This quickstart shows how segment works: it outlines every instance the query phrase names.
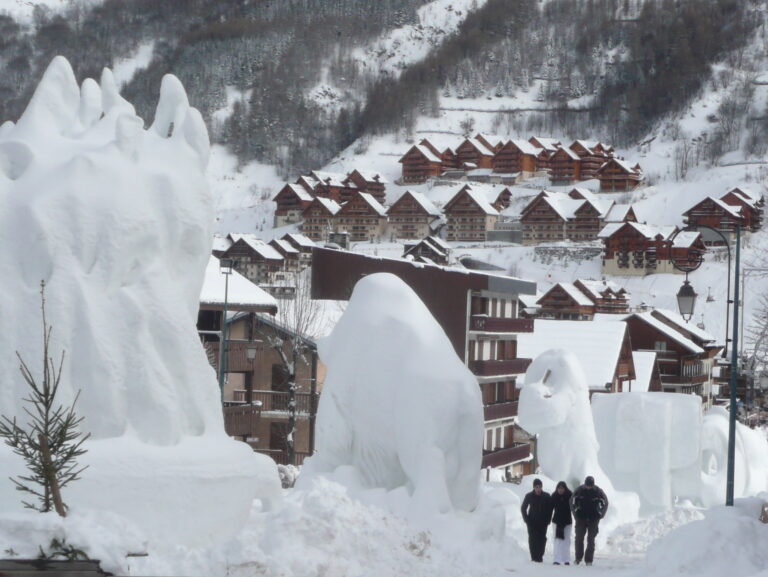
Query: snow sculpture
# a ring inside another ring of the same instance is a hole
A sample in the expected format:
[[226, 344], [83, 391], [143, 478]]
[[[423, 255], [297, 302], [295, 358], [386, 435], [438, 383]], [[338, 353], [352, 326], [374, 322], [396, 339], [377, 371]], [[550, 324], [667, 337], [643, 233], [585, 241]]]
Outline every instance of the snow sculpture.
[[[729, 428], [729, 412], [723, 407], [713, 407], [705, 414], [701, 430], [701, 485], [700, 500], [704, 506], [712, 506], [722, 504], [725, 499], [726, 490]], [[761, 492], [768, 490], [768, 442], [761, 432], [753, 430], [737, 422], [736, 426], [734, 486], [734, 496], [738, 498], [756, 495]]]
[[675, 498], [698, 500], [699, 491], [700, 459], [701, 400], [699, 396], [667, 393], [622, 393], [595, 395], [591, 399], [597, 437], [600, 446], [599, 457], [600, 463], [618, 489], [636, 492], [639, 496], [643, 507], [647, 512], [671, 507]]
[[636, 494], [616, 492], [610, 479], [600, 466], [598, 459], [599, 446], [596, 437], [587, 384], [584, 372], [576, 356], [566, 350], [550, 350], [541, 354], [529, 366], [520, 394], [518, 416], [520, 426], [528, 432], [537, 435], [537, 453], [542, 472], [555, 481], [565, 480], [571, 489], [581, 484], [588, 475], [594, 476], [597, 484], [607, 493], [610, 503], [607, 520], [636, 518], [639, 508], [639, 500]]
[[367, 276], [358, 282], [344, 314], [329, 337], [320, 342], [319, 353], [328, 370], [317, 418], [317, 453], [306, 461], [298, 482], [298, 487], [307, 487], [317, 476], [329, 476], [352, 488], [398, 490], [407, 489], [412, 498], [411, 508], [425, 514], [448, 511], [452, 509], [473, 510], [478, 501], [483, 429], [482, 401], [476, 379], [457, 356], [447, 336], [415, 293], [398, 277], [384, 273]]
[[[198, 339], [195, 327], [202, 281], [212, 242], [213, 209], [204, 174], [209, 152], [207, 131], [199, 112], [190, 107], [183, 87], [173, 75], [163, 78], [155, 120], [148, 131], [130, 104], [120, 97], [110, 71], [104, 70], [99, 84], [88, 78], [79, 88], [69, 63], [59, 56], [50, 64], [19, 123], [6, 122], [0, 129], [0, 318], [0, 413], [21, 416], [25, 390], [14, 354], [17, 349], [35, 370], [41, 349], [39, 282], [45, 279], [49, 323], [53, 328], [52, 350], [67, 352], [59, 396], [66, 405], [81, 388], [77, 409], [92, 437], [82, 463], [90, 466], [81, 481], [70, 486], [64, 500], [73, 508], [91, 507], [113, 511], [128, 517], [152, 536], [188, 543], [228, 537], [247, 516], [260, 474], [264, 491], [280, 491], [275, 466], [260, 460], [247, 446], [228, 439], [224, 434], [217, 383]], [[18, 472], [18, 460], [3, 446], [0, 451], [0, 512], [18, 508], [18, 496], [6, 476]]]

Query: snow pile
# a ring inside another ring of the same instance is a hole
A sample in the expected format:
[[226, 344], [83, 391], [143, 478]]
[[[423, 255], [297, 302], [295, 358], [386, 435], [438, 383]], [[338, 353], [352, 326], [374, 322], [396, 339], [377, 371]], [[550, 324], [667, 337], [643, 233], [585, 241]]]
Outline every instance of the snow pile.
[[[0, 131], [0, 279], [0, 414], [22, 417], [26, 385], [20, 377], [14, 353], [18, 350], [38, 375], [41, 352], [40, 283], [45, 280], [48, 320], [53, 329], [52, 356], [66, 352], [58, 400], [68, 405], [80, 389], [77, 410], [92, 436], [81, 464], [90, 466], [80, 481], [65, 489], [63, 497], [74, 513], [88, 508], [117, 513], [136, 525], [150, 539], [189, 543], [224, 539], [236, 532], [248, 516], [247, 506], [255, 496], [280, 493], [274, 462], [225, 437], [216, 380], [195, 330], [201, 286], [213, 236], [213, 207], [204, 176], [209, 150], [207, 131], [199, 113], [190, 107], [183, 87], [173, 75], [163, 78], [155, 119], [149, 130], [118, 92], [112, 74], [105, 69], [100, 84], [88, 78], [79, 87], [67, 60], [54, 58], [18, 124], [5, 122]], [[22, 473], [21, 462], [4, 444], [0, 449], [0, 512], [9, 513], [20, 508], [19, 495], [6, 476]]]
[[609, 536], [606, 543], [606, 551], [613, 555], [630, 556], [643, 554], [651, 543], [663, 538], [673, 530], [688, 523], [705, 518], [702, 510], [691, 506], [681, 506], [670, 509], [649, 517], [642, 518], [634, 522], [618, 526]]
[[[705, 414], [701, 430], [702, 462], [701, 489], [701, 501], [706, 506], [712, 506], [724, 502], [726, 490], [729, 413], [723, 407], [714, 407]], [[734, 494], [735, 498], [753, 496], [760, 492], [768, 490], [768, 442], [761, 432], [736, 423]]]
[[705, 519], [684, 525], [649, 547], [647, 554], [645, 574], [662, 576], [675, 575], [694, 575], [698, 577], [720, 577], [725, 574], [731, 577], [744, 577], [758, 573], [763, 575], [768, 563], [768, 525], [759, 521], [761, 508], [767, 495], [762, 493], [761, 497], [738, 500], [733, 507], [718, 506], [705, 512]]
[[320, 355], [328, 370], [317, 418], [317, 454], [306, 461], [298, 485], [306, 488], [319, 476], [327, 475], [352, 488], [379, 489], [404, 503], [404, 513], [429, 514], [456, 509], [470, 511], [477, 507], [483, 426], [482, 401], [476, 379], [456, 355], [448, 338], [416, 294], [399, 278], [390, 274], [372, 274], [358, 281], [346, 310], [330, 336], [320, 342]]
[[644, 509], [665, 509], [671, 507], [676, 497], [698, 500], [701, 469], [700, 462], [701, 398], [695, 395], [664, 393], [624, 393], [618, 394], [593, 395], [592, 402], [595, 428], [600, 445], [599, 460], [604, 469], [618, 489], [635, 492], [639, 495]]
[[542, 473], [556, 481], [564, 480], [570, 488], [580, 485], [588, 475], [592, 476], [608, 497], [610, 504], [606, 520], [612, 526], [637, 519], [639, 500], [636, 494], [619, 492], [615, 490], [608, 475], [604, 472], [598, 460], [599, 445], [596, 437], [586, 378], [577, 357], [571, 353], [563, 350], [549, 350], [538, 356], [528, 368], [520, 395], [518, 417], [520, 426], [531, 434], [537, 434], [537, 453]]

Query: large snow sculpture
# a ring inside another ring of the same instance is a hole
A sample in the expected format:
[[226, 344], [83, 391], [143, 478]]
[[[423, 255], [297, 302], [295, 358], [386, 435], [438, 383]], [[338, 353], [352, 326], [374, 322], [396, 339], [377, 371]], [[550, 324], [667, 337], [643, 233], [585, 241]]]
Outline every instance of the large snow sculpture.
[[537, 454], [542, 472], [554, 481], [566, 481], [571, 488], [580, 485], [586, 476], [591, 475], [606, 493], [611, 503], [608, 514], [610, 520], [636, 518], [639, 508], [639, 501], [636, 494], [616, 492], [610, 479], [600, 466], [598, 459], [599, 446], [596, 437], [587, 384], [583, 369], [575, 355], [564, 350], [549, 350], [538, 356], [528, 368], [520, 394], [518, 416], [520, 426], [528, 432], [537, 435]]
[[457, 356], [447, 336], [415, 293], [399, 278], [390, 274], [373, 274], [358, 281], [345, 312], [331, 335], [320, 343], [320, 355], [328, 370], [317, 418], [317, 454], [306, 461], [298, 483], [300, 487], [308, 486], [316, 476], [330, 476], [354, 488], [397, 490], [407, 489], [412, 497], [411, 507], [425, 513], [445, 512], [453, 508], [471, 510], [477, 505], [482, 451], [483, 420], [481, 396], [476, 379]]
[[667, 393], [623, 393], [594, 395], [592, 399], [592, 409], [598, 441], [600, 446], [599, 457], [600, 463], [618, 489], [636, 492], [640, 496], [643, 507], [647, 512], [671, 507], [675, 498], [698, 500], [699, 491], [700, 461], [701, 400], [699, 396]]
[[[105, 70], [99, 84], [88, 78], [79, 88], [68, 62], [60, 56], [51, 63], [18, 124], [7, 122], [0, 129], [0, 345], [0, 413], [21, 416], [25, 390], [13, 352], [18, 350], [34, 370], [41, 351], [40, 282], [45, 279], [49, 324], [53, 327], [52, 350], [67, 353], [59, 396], [66, 405], [81, 388], [77, 409], [92, 437], [82, 463], [90, 466], [79, 482], [68, 487], [64, 498], [71, 507], [90, 507], [114, 511], [129, 518], [154, 537], [172, 539], [178, 543], [206, 541], [231, 534], [245, 518], [263, 472], [262, 485], [278, 490], [277, 475], [245, 445], [229, 440], [224, 433], [216, 380], [200, 345], [195, 328], [201, 286], [212, 240], [213, 210], [204, 174], [210, 146], [201, 114], [189, 106], [183, 87], [173, 75], [164, 77], [154, 122], [147, 131], [129, 103], [120, 97], [110, 71]], [[18, 472], [19, 461], [3, 446], [0, 450], [0, 511], [14, 510], [19, 500], [5, 474]]]

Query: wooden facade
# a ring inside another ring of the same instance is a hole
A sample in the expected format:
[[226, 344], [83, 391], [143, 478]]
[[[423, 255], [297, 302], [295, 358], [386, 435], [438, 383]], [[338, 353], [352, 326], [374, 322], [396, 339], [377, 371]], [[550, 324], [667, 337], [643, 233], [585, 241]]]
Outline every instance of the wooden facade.
[[222, 255], [222, 258], [235, 259], [235, 269], [253, 283], [259, 285], [270, 284], [287, 279], [285, 263], [285, 259], [275, 248], [251, 235], [241, 235]]
[[427, 236], [418, 242], [411, 244], [405, 244], [404, 249], [403, 258], [430, 264], [448, 265], [452, 248], [447, 243], [438, 237], [434, 236]]
[[316, 197], [304, 211], [302, 214], [303, 223], [300, 227], [303, 235], [314, 241], [326, 241], [328, 237], [328, 232], [335, 232], [334, 219], [335, 216], [341, 208], [335, 201], [326, 198]]
[[581, 159], [576, 153], [569, 149], [561, 147], [550, 156], [550, 179], [552, 183], [571, 183], [582, 179], [581, 166]]
[[435, 220], [440, 218], [441, 213], [423, 194], [407, 190], [401, 197], [390, 206], [387, 212], [390, 237], [404, 239], [414, 239], [428, 237], [432, 231], [431, 225]]
[[476, 138], [467, 138], [457, 147], [455, 152], [459, 162], [460, 167], [467, 166], [471, 166], [475, 168], [493, 168], [494, 151]]
[[357, 190], [371, 194], [379, 203], [384, 204], [386, 201], [386, 187], [387, 181], [383, 176], [378, 173], [374, 173], [362, 172], [357, 169], [353, 169], [348, 175], [344, 182], [348, 185], [354, 186]]
[[499, 217], [498, 210], [491, 204], [495, 199], [490, 202], [484, 197], [483, 193], [475, 192], [469, 184], [460, 190], [444, 207], [444, 214], [446, 221], [446, 238], [450, 241], [485, 241], [487, 231], [494, 229]]
[[576, 140], [569, 147], [580, 159], [580, 180], [587, 180], [597, 178], [598, 171], [608, 159], [608, 155], [604, 152], [604, 148], [596, 142], [589, 142], [581, 140]]
[[368, 193], [357, 192], [348, 202], [347, 201], [335, 215], [334, 226], [336, 232], [349, 232], [349, 240], [353, 242], [378, 240], [383, 234], [387, 220], [386, 209]]
[[296, 184], [286, 184], [277, 194], [273, 199], [276, 204], [274, 220], [274, 226], [278, 227], [293, 223], [299, 222], [303, 211], [312, 201], [313, 195], [305, 189], [302, 185]]
[[571, 283], [557, 283], [536, 302], [539, 307], [538, 316], [542, 318], [561, 320], [591, 320], [595, 313], [595, 303], [579, 290]]
[[513, 140], [509, 140], [501, 147], [492, 159], [492, 167], [494, 172], [499, 173], [520, 173], [524, 175], [532, 175], [537, 169], [537, 156], [540, 151], [527, 141]]
[[610, 314], [628, 314], [630, 310], [629, 295], [627, 291], [611, 282], [603, 281], [593, 281], [582, 279], [578, 279], [573, 282], [575, 287], [595, 303], [595, 313]]
[[423, 144], [418, 144], [411, 147], [399, 161], [402, 165], [402, 181], [408, 183], [414, 183], [425, 182], [428, 178], [438, 176], [443, 172], [443, 167], [442, 160], [439, 153], [435, 153], [427, 146]]
[[351, 199], [358, 190], [357, 186], [344, 174], [313, 171], [311, 174], [317, 181], [314, 191], [315, 196], [327, 198], [332, 200], [340, 204], [344, 203]]
[[[683, 213], [685, 224], [692, 227], [712, 227], [723, 233], [727, 238], [734, 233], [736, 227], [744, 227], [745, 223], [741, 207], [733, 206], [712, 197], [707, 197]], [[722, 240], [718, 237], [707, 237], [708, 244], [722, 244]]]
[[[597, 169], [594, 176], [600, 180], [600, 188], [601, 192], [607, 192], [630, 191], [636, 189], [643, 179], [643, 174], [639, 164], [632, 166], [620, 159], [612, 158], [606, 161], [602, 166]], [[582, 164], [582, 177], [584, 177], [584, 170]]]
[[680, 232], [672, 239], [676, 232], [676, 227], [652, 227], [631, 222], [607, 225], [599, 235], [604, 244], [602, 270], [604, 274], [623, 275], [644, 275], [658, 273], [681, 273], [673, 264], [672, 260], [680, 265], [685, 266], [699, 261], [706, 249], [700, 234], [691, 232]]

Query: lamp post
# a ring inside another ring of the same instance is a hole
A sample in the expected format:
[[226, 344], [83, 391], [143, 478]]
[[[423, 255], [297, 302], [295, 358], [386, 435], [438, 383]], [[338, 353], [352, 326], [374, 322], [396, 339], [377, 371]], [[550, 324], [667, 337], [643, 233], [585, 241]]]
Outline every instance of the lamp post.
[[[730, 369], [730, 408], [727, 465], [726, 498], [726, 506], [733, 506], [734, 496], [735, 454], [735, 434], [737, 414], [736, 399], [736, 394], [738, 359], [739, 291], [740, 243], [741, 233], [741, 227], [736, 225], [734, 284], [734, 294], [732, 302], [729, 297], [726, 304], [726, 339], [724, 357], [727, 357], [728, 340], [727, 336], [728, 324], [728, 304], [732, 303], [734, 308], [733, 313], [731, 358]], [[696, 263], [680, 266], [670, 257], [673, 266], [686, 273], [686, 279], [677, 296], [681, 316], [689, 315], [687, 321], [691, 318], [695, 305], [696, 294], [687, 278], [688, 273], [699, 268], [703, 260], [703, 256]], [[728, 253], [728, 285], [730, 294], [730, 277], [731, 251], [729, 241], [722, 232], [717, 229], [707, 226], [697, 225], [683, 230], [707, 229], [716, 233], [724, 240]]]
[[[258, 349], [255, 342], [249, 342], [246, 348], [246, 357], [251, 366], [251, 372], [247, 384], [247, 396], [246, 401], [249, 406], [249, 430], [246, 439], [247, 443], [251, 439], [257, 435], [254, 434], [253, 419], [254, 408], [253, 397], [253, 367]], [[257, 406], [261, 407], [261, 402], [259, 401]]]
[[221, 258], [219, 262], [220, 266], [220, 273], [225, 276], [225, 285], [220, 344], [219, 357], [219, 372], [218, 376], [221, 400], [223, 406], [224, 400], [224, 385], [226, 368], [225, 367], [226, 360], [227, 336], [227, 319], [228, 297], [228, 280], [236, 264], [236, 260], [229, 258]]

